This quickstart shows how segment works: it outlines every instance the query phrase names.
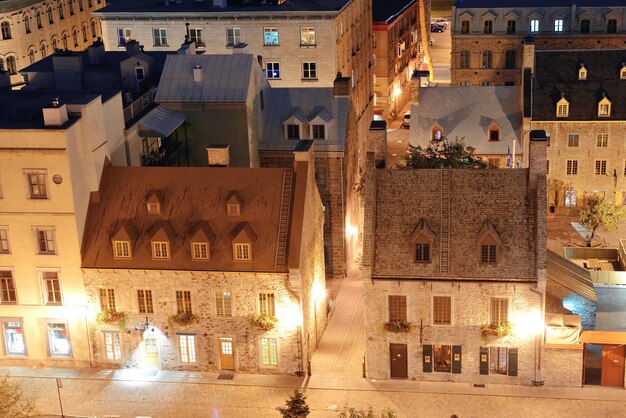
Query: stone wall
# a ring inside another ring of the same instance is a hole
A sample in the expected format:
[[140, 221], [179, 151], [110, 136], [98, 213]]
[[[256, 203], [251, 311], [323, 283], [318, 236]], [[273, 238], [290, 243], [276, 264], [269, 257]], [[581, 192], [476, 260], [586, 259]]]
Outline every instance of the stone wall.
[[381, 126], [374, 127], [370, 127], [368, 138], [369, 147], [374, 153], [377, 167], [384, 168], [385, 166], [387, 151], [387, 126], [385, 122], [377, 122]]
[[[293, 319], [299, 315], [298, 298], [287, 288], [288, 274], [195, 272], [187, 271], [101, 270], [84, 269], [84, 281], [88, 302], [94, 313], [99, 311], [99, 288], [114, 288], [117, 311], [126, 313], [125, 325], [121, 328], [116, 325], [99, 325], [92, 321], [90, 328], [93, 358], [96, 365], [106, 366], [103, 330], [120, 331], [122, 353], [122, 361], [114, 365], [125, 367], [134, 367], [141, 364], [143, 328], [147, 316], [150, 327], [154, 327], [157, 338], [160, 367], [169, 370], [191, 370], [220, 371], [218, 344], [218, 337], [232, 337], [234, 341], [235, 367], [238, 372], [270, 374], [289, 374], [298, 371], [300, 363], [298, 345], [297, 325]], [[275, 296], [276, 315], [279, 321], [276, 327], [269, 331], [264, 331], [251, 324], [248, 318], [258, 312], [259, 292], [273, 292]], [[198, 323], [186, 327], [169, 323], [168, 317], [176, 313], [175, 290], [191, 290], [192, 310], [200, 319]], [[195, 334], [197, 362], [193, 363], [180, 363], [176, 333]], [[278, 367], [262, 367], [260, 360], [260, 341], [261, 337], [278, 338]], [[232, 317], [217, 317], [214, 291], [232, 291], [233, 299]], [[152, 289], [154, 313], [145, 315], [138, 312], [137, 289]]]
[[546, 386], [561, 387], [582, 387], [583, 367], [583, 349], [546, 348], [544, 351], [543, 373], [544, 381]]

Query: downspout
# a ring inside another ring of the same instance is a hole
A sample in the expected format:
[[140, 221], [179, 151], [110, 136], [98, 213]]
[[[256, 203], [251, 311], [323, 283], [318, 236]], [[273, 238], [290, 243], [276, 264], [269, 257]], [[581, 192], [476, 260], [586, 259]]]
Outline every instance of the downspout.
[[545, 323], [545, 318], [544, 295], [538, 288], [538, 285], [531, 285], [529, 289], [539, 296], [540, 306], [540, 314], [541, 332], [534, 332], [535, 346], [535, 378], [532, 382], [533, 386], [543, 386], [544, 382], [542, 378], [541, 364], [542, 358], [542, 352], [541, 348], [544, 337]]
[[342, 235], [343, 257], [342, 273], [344, 277], [347, 276], [347, 262], [346, 239], [345, 240], [346, 233], [346, 217], [345, 206], [344, 183], [344, 170], [343, 166], [345, 157], [340, 157], [340, 168], [341, 202], [341, 206], [343, 229]]

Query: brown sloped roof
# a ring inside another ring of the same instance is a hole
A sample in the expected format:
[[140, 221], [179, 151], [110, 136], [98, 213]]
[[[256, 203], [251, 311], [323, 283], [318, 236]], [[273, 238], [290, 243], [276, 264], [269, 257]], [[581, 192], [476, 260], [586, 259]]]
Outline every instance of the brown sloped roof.
[[[274, 267], [275, 262], [284, 168], [136, 167], [108, 167], [104, 169], [99, 192], [99, 199], [93, 199], [89, 206], [82, 248], [82, 267], [89, 268], [158, 269], [228, 271], [285, 271]], [[252, 262], [233, 262], [232, 238], [242, 230], [242, 224], [252, 242]], [[132, 259], [117, 259], [113, 258], [112, 238], [122, 229], [133, 232], [124, 234], [131, 237]], [[191, 256], [191, 238], [198, 235], [208, 235], [210, 248], [210, 261], [194, 261]], [[156, 236], [170, 238], [170, 260], [152, 260], [150, 238]], [[234, 190], [243, 200], [241, 215], [228, 217], [226, 202]], [[157, 191], [162, 199], [161, 215], [148, 214], [146, 200], [152, 191]]]

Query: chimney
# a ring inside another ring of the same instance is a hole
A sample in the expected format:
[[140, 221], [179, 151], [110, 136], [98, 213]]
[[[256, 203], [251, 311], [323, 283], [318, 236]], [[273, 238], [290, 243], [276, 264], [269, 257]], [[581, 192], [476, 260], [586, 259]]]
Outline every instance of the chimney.
[[193, 71], [193, 81], [196, 83], [198, 83], [202, 81], [202, 75], [203, 69], [201, 65], [199, 64], [198, 64], [194, 66]]
[[50, 105], [47, 106], [42, 109], [43, 113], [44, 121], [44, 126], [54, 126], [59, 127], [68, 121], [68, 117], [67, 108], [66, 104], [60, 104], [58, 98], [53, 98]]
[[182, 55], [196, 55], [196, 45], [194, 41], [190, 41], [188, 37], [189, 36], [185, 36], [185, 40], [181, 45], [181, 46], [176, 52], [177, 54]]
[[99, 66], [105, 64], [105, 51], [104, 44], [99, 37], [96, 41], [91, 44], [88, 48], [89, 64], [93, 66]]
[[132, 40], [127, 40], [125, 44], [126, 52], [127, 57], [131, 57], [140, 52], [141, 52], [141, 47], [139, 43], [135, 40], [130, 39]]
[[7, 90], [11, 90], [11, 84], [10, 75], [8, 71], [4, 71], [0, 70], [0, 91]]
[[538, 181], [542, 181], [545, 182], [547, 165], [546, 155], [549, 136], [544, 130], [531, 130], [529, 134], [530, 138], [529, 155], [528, 184], [529, 189], [536, 190]]
[[419, 91], [421, 87], [428, 87], [430, 82], [429, 81], [429, 71], [425, 70], [415, 70], [412, 74], [410, 82], [410, 99], [411, 103], [419, 103]]
[[229, 167], [230, 163], [229, 158], [229, 145], [212, 145], [207, 147], [208, 165], [212, 167]]
[[246, 54], [248, 53], [248, 49], [247, 48], [248, 44], [246, 43], [239, 43], [233, 47], [233, 54]]
[[346, 97], [350, 95], [351, 88], [350, 87], [350, 77], [342, 77], [342, 75], [339, 71], [333, 83], [333, 97]]
[[522, 68], [530, 68], [532, 73], [534, 73], [535, 61], [535, 42], [533, 36], [528, 36], [524, 38], [523, 57]]
[[70, 51], [57, 51], [52, 57], [54, 74], [56, 89], [77, 90], [82, 88], [83, 63], [81, 54], [76, 54]]

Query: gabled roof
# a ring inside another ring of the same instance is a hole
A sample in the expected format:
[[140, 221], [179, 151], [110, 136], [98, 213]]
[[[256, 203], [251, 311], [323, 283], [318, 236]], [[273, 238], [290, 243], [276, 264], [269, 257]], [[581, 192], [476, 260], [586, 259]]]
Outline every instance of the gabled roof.
[[333, 118], [332, 114], [325, 109], [324, 107], [319, 106], [315, 108], [314, 108], [312, 112], [307, 116], [308, 121], [312, 121], [314, 119], [318, 117], [325, 121], [325, 122], [329, 123]]
[[435, 239], [435, 235], [429, 226], [425, 218], [421, 218], [418, 222], [413, 231], [411, 235], [411, 238], [413, 242], [417, 241], [421, 236], [423, 236], [431, 240], [431, 241]]
[[[572, 121], [595, 120], [626, 120], [626, 83], [620, 79], [620, 70], [626, 60], [626, 50], [616, 50], [551, 51], [538, 51], [535, 55], [535, 77], [533, 88], [532, 116], [533, 120], [568, 120]], [[610, 99], [613, 104], [610, 117], [598, 117], [597, 107], [603, 93], [610, 93]], [[570, 105], [568, 118], [556, 118], [556, 104], [561, 98], [563, 92]], [[588, 72], [586, 80], [578, 80], [578, 74], [580, 63], [584, 63]]]
[[[155, 99], [159, 103], [246, 103], [252, 74], [252, 66], [255, 60], [252, 54], [236, 53], [238, 54], [193, 55], [171, 55], [167, 57]], [[201, 81], [194, 82], [193, 70], [197, 66], [201, 66]]]
[[[414, 103], [411, 110], [410, 145], [426, 147], [430, 140], [432, 127], [436, 124], [442, 128], [446, 137], [452, 140], [464, 137], [464, 145], [474, 147], [477, 155], [497, 154], [502, 155], [507, 154], [508, 148], [512, 146], [513, 139], [520, 140], [522, 125], [522, 109], [520, 87], [514, 86], [482, 87], [446, 87], [420, 88], [420, 100], [418, 104]], [[500, 129], [500, 141], [488, 141], [488, 129], [495, 122]], [[517, 142], [517, 152], [521, 152], [520, 142]]]
[[[99, 192], [100, 200], [89, 205], [82, 247], [82, 265], [86, 268], [104, 268], [233, 271], [261, 271], [272, 272], [285, 271], [284, 267], [276, 268], [275, 264], [284, 174], [287, 169], [277, 168], [143, 167], [117, 167], [107, 166], [103, 172]], [[211, 259], [199, 267], [191, 258], [189, 251], [191, 242], [201, 236], [212, 243]], [[251, 262], [242, 265], [233, 261], [232, 252], [232, 239], [249, 239], [253, 244]], [[147, 214], [145, 200], [150, 190], [159, 190], [167, 199], [167, 210], [157, 217]], [[172, 247], [170, 260], [152, 260], [149, 241], [163, 236], [168, 236]], [[233, 191], [241, 191], [247, 210], [237, 217], [228, 217], [225, 208], [226, 197]], [[132, 241], [133, 251], [132, 259], [114, 259], [111, 241], [116, 238]], [[289, 219], [290, 223], [302, 214], [294, 211]], [[292, 187], [300, 187], [295, 180]]]
[[603, 7], [620, 6], [615, 0], [500, 0], [496, 2], [492, 0], [456, 0], [454, 5], [457, 9], [472, 8], [515, 8], [558, 7], [571, 7], [574, 3], [579, 7]]
[[305, 122], [307, 121], [307, 117], [306, 116], [299, 107], [294, 107], [291, 111], [285, 118], [285, 122], [288, 121], [295, 119], [301, 122]]
[[489, 220], [485, 220], [485, 221], [479, 232], [477, 236], [477, 241], [480, 242], [489, 236], [495, 240], [499, 245], [502, 244], [502, 239], [501, 241], [500, 236], [494, 226]]

